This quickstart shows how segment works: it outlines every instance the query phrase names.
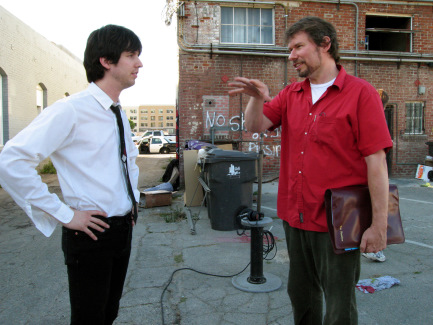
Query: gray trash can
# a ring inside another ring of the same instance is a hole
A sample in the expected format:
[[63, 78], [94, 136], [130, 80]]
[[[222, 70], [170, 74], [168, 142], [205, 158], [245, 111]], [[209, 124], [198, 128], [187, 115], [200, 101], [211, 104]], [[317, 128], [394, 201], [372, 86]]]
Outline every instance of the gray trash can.
[[256, 162], [258, 158], [258, 154], [254, 153], [244, 153], [239, 151], [235, 151], [218, 149], [212, 149], [207, 151], [204, 157], [204, 178], [211, 192], [207, 196], [207, 207], [212, 229], [225, 231], [237, 229], [239, 228], [236, 221], [236, 215], [244, 208], [252, 208], [252, 195], [253, 183], [256, 179]]

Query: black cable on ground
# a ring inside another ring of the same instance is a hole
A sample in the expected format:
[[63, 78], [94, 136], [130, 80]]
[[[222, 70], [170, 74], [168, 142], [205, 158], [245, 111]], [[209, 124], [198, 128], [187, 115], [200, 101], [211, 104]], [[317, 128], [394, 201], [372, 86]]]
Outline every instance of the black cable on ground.
[[[234, 277], [242, 273], [247, 269], [251, 262], [249, 262], [243, 270], [235, 274], [231, 275], [218, 275], [205, 272], [186, 267], [177, 269], [173, 271], [167, 283], [162, 292], [160, 300], [161, 310], [162, 325], [165, 325], [164, 313], [163, 300], [164, 295], [172, 281], [175, 274], [176, 273], [183, 270], [188, 270], [204, 275], [212, 276], [216, 277], [229, 278]], [[264, 242], [263, 253], [263, 260], [272, 260], [276, 256], [277, 250], [277, 246], [273, 235], [269, 230], [264, 230], [264, 236], [266, 239], [266, 245]], [[268, 254], [275, 248], [275, 255], [271, 258], [267, 258]], [[246, 236], [245, 232], [242, 233]]]
[[168, 282], [164, 288], [160, 299], [161, 311], [162, 325], [165, 325], [164, 313], [163, 302], [163, 297], [168, 287], [171, 283], [176, 272], [184, 270], [189, 270], [200, 274], [217, 277], [228, 278], [234, 277], [244, 272], [250, 264], [251, 263], [248, 263], [245, 268], [241, 271], [235, 274], [231, 275], [218, 275], [205, 272], [186, 267], [187, 268], [180, 268], [173, 271]]

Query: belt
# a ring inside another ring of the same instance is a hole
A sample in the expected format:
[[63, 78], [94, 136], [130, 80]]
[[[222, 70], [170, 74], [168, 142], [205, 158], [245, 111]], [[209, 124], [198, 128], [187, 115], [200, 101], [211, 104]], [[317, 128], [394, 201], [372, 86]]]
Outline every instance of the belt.
[[111, 226], [118, 226], [128, 224], [128, 225], [131, 224], [131, 216], [132, 212], [129, 212], [129, 213], [123, 216], [119, 216], [105, 217], [97, 215], [93, 215], [93, 217], [97, 218], [103, 221]]
[[93, 215], [93, 217], [95, 217], [101, 220], [110, 225], [110, 227], [116, 227], [126, 225], [128, 225], [128, 232], [127, 241], [126, 245], [130, 245], [130, 244], [132, 237], [132, 211], [126, 214], [127, 215], [121, 216], [104, 217], [97, 215]]

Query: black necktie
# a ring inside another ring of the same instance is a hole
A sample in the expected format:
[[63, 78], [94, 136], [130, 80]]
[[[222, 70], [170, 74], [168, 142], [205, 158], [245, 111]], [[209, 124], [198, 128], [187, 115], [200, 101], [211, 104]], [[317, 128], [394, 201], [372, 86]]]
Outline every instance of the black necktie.
[[133, 218], [136, 223], [138, 213], [137, 209], [137, 205], [131, 184], [128, 170], [127, 159], [127, 154], [124, 135], [124, 129], [121, 116], [120, 109], [120, 105], [117, 106], [113, 105], [110, 108], [114, 113], [116, 117], [119, 132], [120, 142], [120, 155], [123, 167], [125, 171], [124, 175], [125, 175], [128, 193], [133, 205]]

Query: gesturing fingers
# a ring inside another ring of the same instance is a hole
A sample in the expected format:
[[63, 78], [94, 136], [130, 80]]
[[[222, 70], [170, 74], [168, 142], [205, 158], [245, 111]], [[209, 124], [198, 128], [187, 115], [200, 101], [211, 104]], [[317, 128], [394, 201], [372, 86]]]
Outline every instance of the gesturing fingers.
[[269, 92], [268, 88], [265, 84], [258, 80], [253, 79], [249, 79], [242, 77], [236, 77], [234, 82], [230, 82], [228, 85], [231, 87], [236, 88], [228, 91], [229, 95], [235, 95], [240, 93], [244, 93], [252, 97], [259, 99], [263, 99], [264, 101], [268, 101], [273, 100], [269, 96]]
[[235, 82], [231, 82], [228, 84], [230, 87], [237, 88], [230, 91], [229, 90], [229, 94], [235, 94], [243, 92], [253, 96], [257, 95], [261, 96], [261, 92], [258, 89], [250, 80], [245, 78], [237, 77], [236, 79], [235, 77]]

